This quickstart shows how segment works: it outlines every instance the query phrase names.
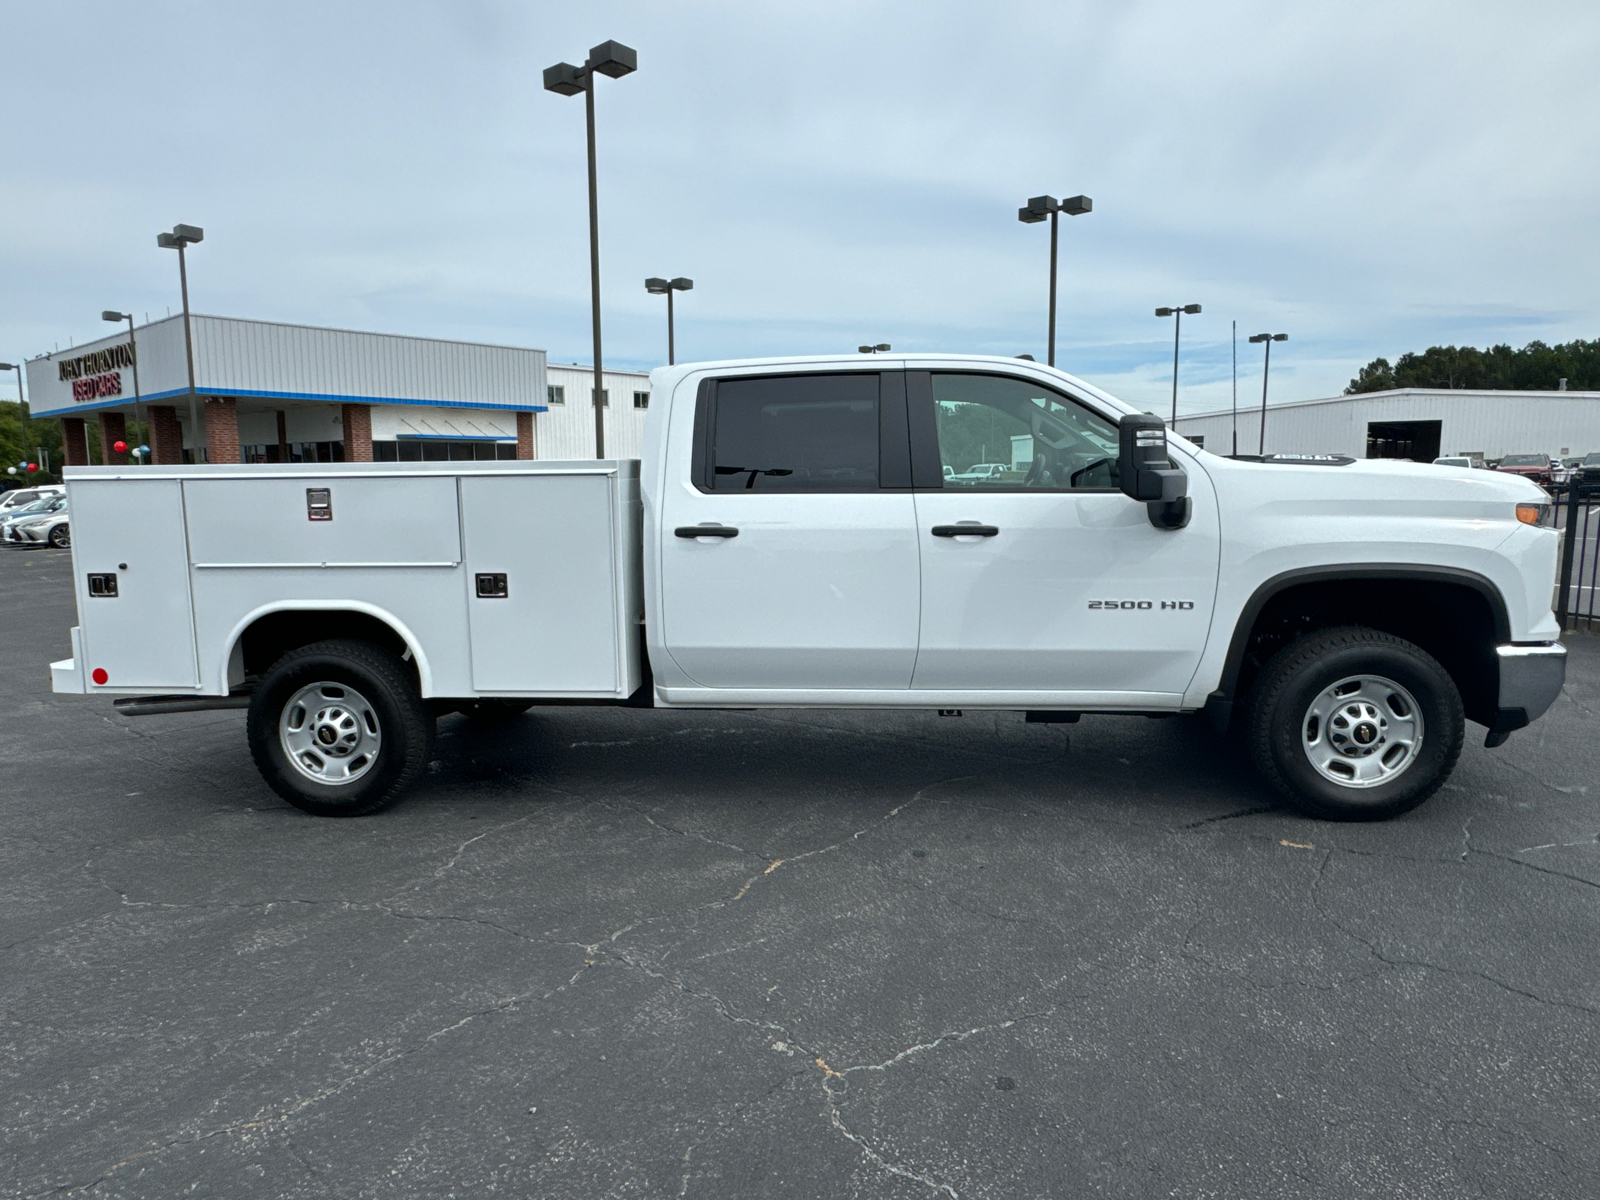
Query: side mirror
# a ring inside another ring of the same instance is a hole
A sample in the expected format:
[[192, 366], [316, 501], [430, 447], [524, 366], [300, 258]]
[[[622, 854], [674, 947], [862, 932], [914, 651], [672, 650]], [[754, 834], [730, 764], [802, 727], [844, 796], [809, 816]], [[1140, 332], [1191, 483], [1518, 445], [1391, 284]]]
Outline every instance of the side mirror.
[[1122, 491], [1132, 499], [1147, 503], [1151, 524], [1160, 529], [1175, 530], [1186, 527], [1190, 514], [1186, 473], [1171, 461], [1168, 450], [1165, 422], [1153, 414], [1125, 414], [1119, 421], [1119, 482]]

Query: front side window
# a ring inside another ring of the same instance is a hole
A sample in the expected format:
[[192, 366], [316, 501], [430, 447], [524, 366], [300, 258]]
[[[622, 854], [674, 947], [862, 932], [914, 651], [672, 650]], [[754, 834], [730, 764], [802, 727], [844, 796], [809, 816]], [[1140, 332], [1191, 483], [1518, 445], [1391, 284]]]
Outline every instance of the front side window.
[[848, 374], [726, 379], [716, 385], [708, 486], [717, 491], [790, 492], [867, 490], [879, 487], [879, 375], [873, 371]]
[[1118, 429], [1112, 422], [1042, 385], [1014, 377], [958, 373], [936, 373], [931, 377], [944, 489], [1067, 490], [1102, 491], [1117, 489]]

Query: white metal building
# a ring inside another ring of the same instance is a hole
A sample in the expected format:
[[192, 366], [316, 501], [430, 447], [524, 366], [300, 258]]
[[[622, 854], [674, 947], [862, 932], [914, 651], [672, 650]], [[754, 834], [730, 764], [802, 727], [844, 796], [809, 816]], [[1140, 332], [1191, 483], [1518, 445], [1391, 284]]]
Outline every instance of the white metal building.
[[[62, 418], [67, 463], [88, 461], [85, 416], [98, 420], [100, 461], [126, 461], [114, 448], [132, 419], [147, 420], [153, 462], [173, 463], [198, 456], [213, 461], [269, 462], [594, 457], [592, 372], [576, 366], [547, 368], [545, 351], [200, 315], [191, 316], [196, 397], [191, 403], [181, 314], [136, 328], [131, 344], [126, 331], [27, 363], [31, 415]], [[637, 456], [648, 397], [648, 375], [635, 372], [606, 372], [606, 391], [620, 400], [606, 411], [607, 456]]]
[[[1463, 455], [1496, 460], [1510, 453], [1542, 453], [1564, 458], [1600, 450], [1600, 392], [1448, 390], [1410, 388], [1269, 405], [1266, 412], [1264, 447], [1267, 453], [1340, 453], [1359, 458], [1397, 457], [1428, 461], [1441, 455]], [[1176, 431], [1218, 454], [1233, 453], [1235, 423], [1232, 410], [1177, 417]], [[1261, 429], [1260, 405], [1237, 413], [1237, 447], [1240, 454], [1257, 454]]]

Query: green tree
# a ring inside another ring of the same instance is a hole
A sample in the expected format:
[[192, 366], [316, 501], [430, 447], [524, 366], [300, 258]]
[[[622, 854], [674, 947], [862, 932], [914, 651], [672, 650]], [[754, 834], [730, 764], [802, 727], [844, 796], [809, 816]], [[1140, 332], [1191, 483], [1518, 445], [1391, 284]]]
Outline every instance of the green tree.
[[42, 471], [31, 477], [33, 482], [57, 482], [60, 478], [62, 441], [59, 421], [55, 419], [34, 419], [29, 416], [24, 406], [15, 401], [0, 401], [0, 488], [11, 482], [27, 482], [29, 477], [20, 471], [16, 476], [7, 475], [6, 468], [15, 466], [21, 461], [37, 462], [41, 446], [45, 451], [52, 470], [48, 474]]
[[1551, 346], [1536, 340], [1519, 350], [1501, 343], [1482, 350], [1472, 347], [1434, 346], [1421, 353], [1405, 353], [1392, 365], [1383, 357], [1366, 364], [1345, 390], [1346, 395], [1402, 388], [1508, 390], [1556, 390], [1564, 378], [1571, 390], [1600, 390], [1600, 339]]

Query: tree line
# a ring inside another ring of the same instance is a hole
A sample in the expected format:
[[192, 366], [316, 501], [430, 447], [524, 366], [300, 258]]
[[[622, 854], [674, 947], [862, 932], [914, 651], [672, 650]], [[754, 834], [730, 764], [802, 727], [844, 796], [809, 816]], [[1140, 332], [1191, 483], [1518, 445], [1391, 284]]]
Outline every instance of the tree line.
[[1589, 341], [1580, 340], [1552, 346], [1536, 340], [1519, 350], [1503, 343], [1481, 350], [1473, 347], [1434, 346], [1421, 353], [1405, 353], [1392, 365], [1386, 358], [1376, 358], [1363, 367], [1345, 390], [1345, 395], [1404, 388], [1512, 390], [1557, 390], [1563, 378], [1570, 390], [1600, 390], [1600, 339]]

